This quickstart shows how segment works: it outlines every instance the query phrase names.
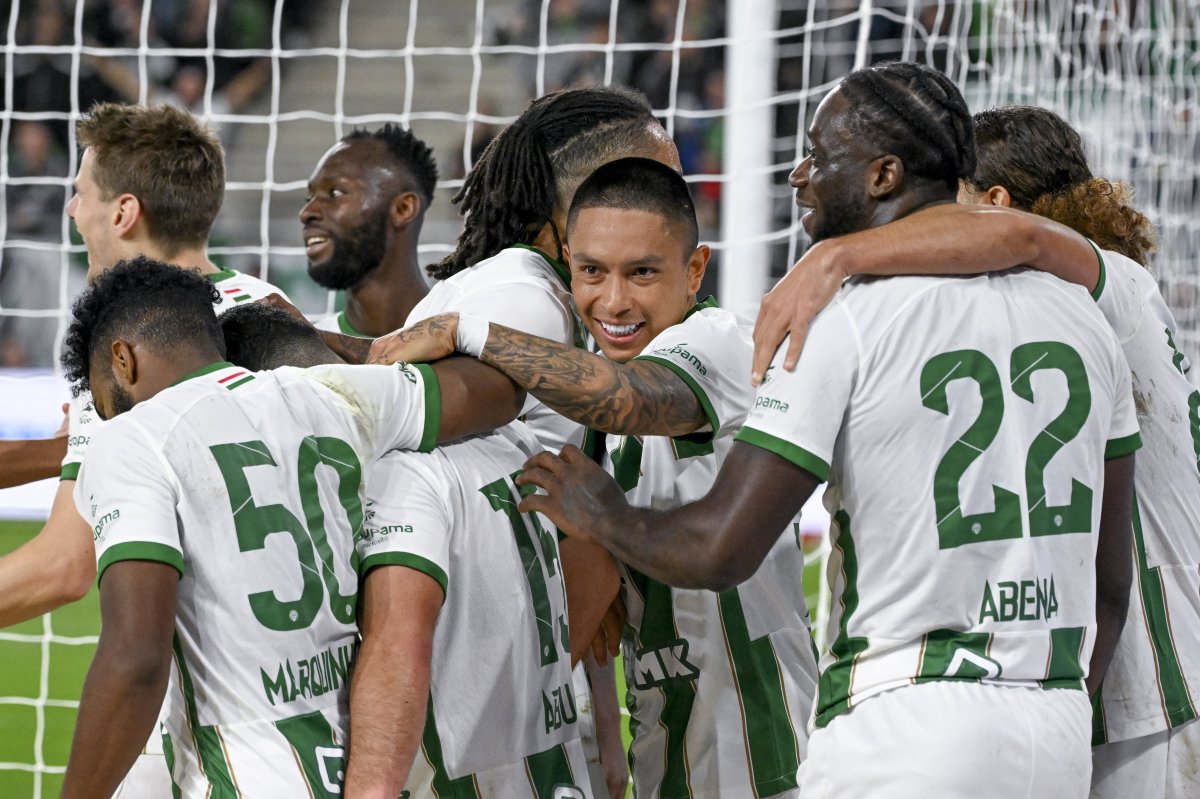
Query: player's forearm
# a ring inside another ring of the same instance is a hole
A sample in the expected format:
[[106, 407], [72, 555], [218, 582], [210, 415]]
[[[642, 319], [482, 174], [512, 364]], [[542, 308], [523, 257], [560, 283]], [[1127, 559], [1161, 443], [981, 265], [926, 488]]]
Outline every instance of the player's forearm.
[[975, 274], [1025, 265], [1047, 271], [1067, 281], [1094, 288], [1098, 272], [1096, 256], [1082, 236], [1059, 223], [1020, 211], [996, 206], [942, 204], [927, 208], [886, 225], [826, 241], [816, 246], [828, 249], [823, 261], [846, 277], [856, 274], [884, 276], [930, 274]]
[[77, 512], [72, 497], [74, 480], [60, 482], [47, 523], [37, 535], [16, 550], [0, 558], [0, 628], [31, 619], [81, 598], [87, 593], [96, 575], [95, 553], [90, 527]]
[[67, 448], [67, 440], [65, 436], [57, 436], [49, 439], [7, 440], [0, 441], [0, 488], [7, 488], [58, 476]]
[[318, 330], [325, 345], [338, 356], [348, 363], [355, 364], [366, 363], [373, 339], [355, 337], [342, 334], [332, 331]]
[[61, 794], [64, 799], [109, 799], [135, 761], [154, 728], [166, 690], [170, 658], [150, 656], [138, 641], [106, 641], [103, 635], [84, 685], [73, 743]]
[[1132, 533], [1134, 454], [1107, 461], [1105, 465], [1105, 482], [1096, 559], [1096, 609], [1097, 635], [1090, 662], [1087, 680], [1088, 693], [1093, 695], [1099, 687], [1110, 663], [1127, 617], [1132, 581]]
[[702, 407], [696, 397], [683, 381], [671, 371], [657, 364], [634, 361], [621, 364], [581, 349], [517, 331], [501, 325], [491, 324], [480, 360], [503, 372], [553, 410], [576, 422], [606, 433], [630, 435], [684, 435], [700, 428], [706, 421]]
[[620, 580], [616, 567], [607, 551], [597, 545], [577, 539], [568, 538], [559, 543], [559, 555], [567, 598], [572, 660], [573, 666], [587, 653], [606, 613], [619, 592]]
[[365, 641], [358, 654], [351, 689], [350, 719], [351, 723], [349, 758], [345, 791], [346, 799], [367, 798], [393, 799], [401, 793], [420, 744], [429, 697], [430, 657], [397, 657], [385, 642], [377, 639]]

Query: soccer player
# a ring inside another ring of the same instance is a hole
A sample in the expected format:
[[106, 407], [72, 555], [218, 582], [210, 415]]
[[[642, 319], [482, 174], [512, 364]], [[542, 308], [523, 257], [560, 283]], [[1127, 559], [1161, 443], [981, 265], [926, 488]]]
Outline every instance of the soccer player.
[[[1095, 704], [1093, 797], [1192, 796], [1200, 789], [1200, 725], [1194, 700], [1200, 686], [1200, 426], [1195, 422], [1200, 395], [1187, 379], [1188, 361], [1175, 345], [1176, 323], [1145, 264], [1154, 240], [1149, 220], [1128, 204], [1127, 189], [1092, 174], [1078, 134], [1060, 117], [1046, 109], [1016, 106], [975, 114], [978, 163], [973, 175], [963, 181], [959, 199], [984, 205], [947, 207], [938, 215], [923, 212], [875, 230], [881, 237], [856, 234], [821, 244], [818, 257], [802, 259], [775, 299], [777, 306], [800, 291], [809, 305], [836, 269], [866, 273], [976, 272], [989, 267], [1029, 264], [1087, 288], [1117, 335], [1129, 365], [1143, 444], [1135, 480], [1136, 504], [1133, 530], [1135, 575], [1127, 622]], [[764, 328], [777, 344], [779, 327], [794, 321], [764, 314]]]
[[[222, 203], [225, 183], [224, 153], [216, 137], [191, 114], [168, 106], [134, 106], [108, 104], [98, 105], [77, 124], [78, 141], [85, 147], [75, 182], [76, 191], [67, 208], [87, 248], [90, 281], [120, 260], [141, 255], [198, 269], [218, 288], [223, 308], [280, 291], [255, 277], [215, 266], [207, 256], [207, 238]], [[32, 618], [83, 596], [95, 578], [95, 562], [87, 525], [76, 512], [71, 499], [75, 478], [98, 420], [86, 391], [71, 401], [68, 437], [53, 439], [61, 457], [61, 481], [46, 526], [34, 539], [0, 561], [0, 626]]]
[[[592, 536], [633, 567], [672, 585], [726, 589], [752, 575], [789, 520], [823, 478], [832, 516], [830, 649], [821, 659], [813, 731], [801, 773], [801, 792], [826, 797], [995, 796], [1085, 796], [1090, 769], [1088, 697], [1084, 690], [1103, 678], [1128, 602], [1131, 453], [1139, 445], [1127, 366], [1111, 330], [1084, 291], [1036, 271], [1021, 270], [980, 277], [853, 279], [814, 321], [794, 372], [772, 369], [711, 490], [699, 501], [671, 511], [630, 508], [619, 488], [576, 449], [536, 456], [518, 482], [542, 486], [550, 494], [526, 496], [522, 509], [544, 511], [568, 534]], [[890, 64], [854, 72], [823, 100], [808, 131], [812, 149], [791, 176], [806, 229], [815, 241], [870, 228], [931, 205], [954, 202], [959, 179], [972, 175], [975, 160], [971, 117], [958, 90], [943, 74], [916, 64]]]
[[[558, 795], [591, 796], [571, 686], [571, 660], [566, 638], [566, 607], [555, 532], [544, 520], [514, 511], [520, 497], [510, 478], [540, 446], [525, 425], [510, 424], [492, 433], [443, 446], [431, 453], [389, 452], [368, 470], [364, 528], [357, 544], [363, 581], [363, 640], [351, 682], [349, 792], [378, 789], [378, 795], [424, 797], [467, 794], [505, 799]], [[256, 305], [228, 310], [220, 319], [230, 361], [255, 369], [337, 362], [314, 330], [279, 309]]]
[[[576, 190], [567, 221], [572, 292], [581, 317], [605, 357], [463, 315], [437, 316], [404, 332], [409, 348], [400, 355], [420, 360], [452, 353], [457, 336], [482, 361], [500, 369], [556, 411], [597, 431], [606, 442], [610, 468], [632, 506], [671, 508], [704, 496], [755, 401], [748, 368], [752, 349], [749, 325], [697, 295], [710, 250], [699, 243], [694, 208], [685, 180], [671, 168], [649, 159], [626, 158], [602, 166]], [[624, 657], [633, 740], [630, 757], [637, 795], [695, 797], [796, 796], [796, 772], [805, 747], [816, 669], [802, 584], [803, 554], [794, 536], [781, 536], [757, 573], [743, 585], [724, 592], [674, 589], [631, 568], [624, 568], [622, 597], [630, 618]]]
[[417, 247], [424, 216], [433, 199], [438, 173], [431, 149], [410, 131], [390, 123], [375, 131], [355, 130], [336, 143], [318, 162], [308, 183], [308, 198], [300, 211], [309, 275], [316, 283], [330, 290], [345, 290], [345, 309], [318, 322], [318, 329], [335, 331], [353, 336], [374, 338], [400, 328], [416, 303], [427, 294], [428, 287], [418, 261]]
[[[567, 212], [577, 186], [602, 163], [630, 156], [653, 158], [681, 172], [676, 146], [653, 115], [643, 95], [618, 87], [591, 87], [554, 92], [531, 102], [518, 118], [492, 141], [466, 178], [454, 201], [466, 217], [456, 250], [428, 271], [438, 282], [409, 315], [406, 326], [445, 311], [467, 313], [564, 344], [583, 344], [583, 333], [571, 303], [570, 272], [562, 260]], [[579, 608], [580, 632], [572, 635], [577, 656], [592, 638], [585, 630], [596, 630], [618, 588], [618, 576], [610, 558], [597, 548], [582, 542], [565, 542], [562, 548], [570, 607]], [[582, 443], [583, 428], [530, 397], [522, 416], [544, 447], [557, 452], [566, 442]], [[594, 778], [595, 793], [601, 794], [606, 781], [617, 796], [624, 792], [615, 783], [627, 779], [616, 730], [616, 705], [606, 708], [613, 726], [604, 750], [613, 770], [608, 779]], [[582, 686], [579, 697], [586, 732], [591, 712]], [[391, 339], [385, 337], [372, 346], [384, 358]], [[611, 681], [611, 673], [592, 677]]]
[[[486, 430], [515, 417], [521, 398], [508, 379], [469, 363], [447, 364], [446, 380], [426, 367], [337, 367], [257, 373], [223, 362], [221, 337], [212, 308], [219, 291], [194, 272], [139, 258], [106, 271], [76, 303], [63, 357], [67, 378], [94, 392], [96, 411], [108, 421], [97, 431], [76, 484], [75, 502], [95, 533], [103, 632], [85, 684], [63, 795], [109, 797], [158, 717], [169, 675], [165, 744], [177, 795], [335, 796], [341, 793], [349, 677], [355, 652], [359, 562], [353, 536], [363, 522], [362, 471], [385, 451], [397, 447], [430, 449], [436, 441]], [[463, 389], [464, 366], [474, 378], [470, 392]], [[368, 726], [364, 738], [380, 734]]]

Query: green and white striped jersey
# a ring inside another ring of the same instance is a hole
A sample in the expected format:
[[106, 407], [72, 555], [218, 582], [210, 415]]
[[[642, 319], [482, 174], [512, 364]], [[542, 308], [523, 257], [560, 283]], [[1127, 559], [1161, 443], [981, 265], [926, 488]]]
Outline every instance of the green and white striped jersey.
[[98, 429], [75, 487], [76, 506], [93, 527], [101, 581], [109, 565], [126, 559], [167, 562], [181, 573], [175, 612], [174, 664], [166, 699], [164, 747], [174, 783], [185, 797], [339, 796], [347, 727], [348, 685], [357, 643], [358, 558], [353, 537], [363, 524], [363, 469], [391, 448], [431, 448], [436, 441], [439, 401], [436, 377], [425, 367], [326, 366], [252, 373], [222, 362], [201, 370]]
[[[91, 437], [103, 422], [95, 412], [91, 392], [83, 392], [69, 402], [68, 419], [68, 449], [62, 464], [61, 479], [76, 479]], [[207, 275], [218, 288], [220, 299], [214, 310], [218, 314], [239, 304], [263, 298], [273, 293], [288, 299], [281, 290], [257, 278], [229, 269]]]
[[[671, 588], [622, 565], [622, 596], [629, 613], [623, 649], [632, 740], [630, 755], [635, 793], [642, 797], [765, 797], [796, 790], [796, 774], [807, 745], [806, 727], [815, 691], [816, 664], [802, 582], [803, 558], [798, 539], [789, 532], [780, 538], [756, 574], [737, 588], [719, 593]], [[695, 434], [673, 438], [605, 436], [612, 472], [633, 506], [671, 508], [702, 498], [711, 486], [755, 398], [750, 376], [752, 326], [722, 309], [711, 298], [694, 307], [682, 322], [660, 333], [637, 358], [666, 366], [692, 389], [709, 419], [708, 425]]]
[[1114, 252], [1100, 252], [1101, 280], [1094, 293], [1096, 303], [1114, 330], [1131, 367], [1133, 393], [1144, 448], [1137, 455], [1135, 478], [1137, 505], [1133, 528], [1135, 576], [1128, 619], [1094, 707], [1094, 743], [1115, 742], [1155, 733], [1195, 719], [1200, 698], [1200, 418], [1200, 392], [1188, 381], [1189, 361], [1175, 345], [1176, 323], [1149, 271], [1130, 259]]
[[1127, 364], [1112, 332], [1085, 291], [1044, 274], [1022, 269], [974, 277], [853, 279], [814, 321], [795, 372], [781, 369], [782, 348], [738, 439], [774, 452], [829, 483], [824, 500], [834, 518], [828, 571], [834, 604], [828, 622], [830, 649], [821, 659], [815, 722], [818, 727], [881, 691], [928, 680], [970, 680], [1081, 689], [1095, 637], [1095, 555], [1106, 458], [1124, 456], [1140, 446]]
[[455, 796], [539, 799], [569, 789], [565, 796], [591, 796], [573, 692], [566, 604], [555, 527], [543, 517], [516, 511], [521, 494], [512, 479], [541, 447], [527, 427], [516, 422], [489, 435], [467, 439], [427, 453], [392, 452], [373, 467], [368, 483], [367, 521], [358, 547], [363, 569], [396, 565], [420, 570], [442, 585], [446, 597], [434, 632], [429, 709], [423, 740], [406, 788], [411, 797]]

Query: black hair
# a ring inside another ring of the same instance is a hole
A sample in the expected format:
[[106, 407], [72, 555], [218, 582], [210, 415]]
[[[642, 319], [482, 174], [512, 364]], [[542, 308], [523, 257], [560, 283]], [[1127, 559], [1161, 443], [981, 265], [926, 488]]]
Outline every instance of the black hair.
[[686, 232], [685, 253], [690, 255], [697, 245], [699, 233], [693, 200], [683, 177], [668, 166], [650, 159], [631, 157], [608, 162], [597, 169], [580, 185], [573, 198], [568, 217], [568, 230], [572, 227], [579, 212], [587, 208], [612, 208], [652, 212], [660, 215]]
[[587, 160], [589, 173], [601, 156], [612, 152], [616, 133], [644, 130], [657, 123], [644, 96], [635, 91], [619, 87], [591, 87], [559, 91], [532, 101], [516, 121], [509, 125], [490, 143], [465, 179], [464, 186], [452, 200], [466, 219], [454, 253], [427, 268], [432, 277], [444, 279], [517, 243], [531, 243], [545, 224], [552, 221], [555, 210], [570, 203], [559, 182], [559, 172], [571, 163]]
[[185, 269], [142, 256], [122, 261], [96, 278], [72, 306], [73, 318], [66, 335], [61, 362], [75, 395], [90, 389], [89, 370], [92, 358], [109, 350], [117, 337], [145, 343], [162, 352], [185, 346], [200, 350], [210, 347], [220, 356], [224, 356], [224, 344], [217, 325], [213, 307], [221, 297], [213, 282], [193, 269]]
[[903, 161], [906, 173], [943, 182], [948, 190], [956, 191], [958, 179], [972, 175], [975, 168], [975, 145], [973, 121], [965, 101], [957, 87], [946, 75], [932, 68], [913, 62], [893, 62], [851, 72], [839, 86], [853, 112], [848, 117], [848, 127], [854, 135], [878, 145], [883, 153], [896, 155]]
[[217, 318], [223, 336], [228, 360], [236, 365], [255, 371], [274, 369], [283, 366], [305, 367], [334, 360], [331, 353], [325, 346], [317, 330], [280, 308], [258, 303], [248, 303], [228, 309]]
[[397, 124], [389, 123], [376, 130], [356, 129], [342, 138], [343, 143], [358, 140], [375, 140], [381, 142], [395, 162], [411, 175], [424, 199], [426, 209], [432, 202], [438, 178], [438, 169], [432, 150], [425, 142]]
[[1032, 106], [1009, 106], [975, 114], [977, 163], [974, 173], [964, 181], [975, 191], [985, 191], [993, 186], [1003, 186], [1007, 191], [1014, 207], [1051, 219], [1072, 228], [1104, 249], [1118, 252], [1144, 265], [1157, 245], [1157, 237], [1150, 219], [1131, 206], [1132, 191], [1124, 184], [1093, 175], [1080, 136], [1065, 119], [1049, 110]]

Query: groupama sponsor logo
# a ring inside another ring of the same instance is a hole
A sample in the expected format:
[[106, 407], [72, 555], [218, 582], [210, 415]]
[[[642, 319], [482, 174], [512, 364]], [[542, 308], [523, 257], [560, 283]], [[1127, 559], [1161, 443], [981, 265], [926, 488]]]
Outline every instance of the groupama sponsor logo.
[[673, 346], [656, 348], [653, 353], [667, 357], [677, 357], [687, 362], [693, 366], [700, 375], [706, 375], [707, 371], [701, 359], [687, 349], [689, 345], [685, 343], [681, 343]]

